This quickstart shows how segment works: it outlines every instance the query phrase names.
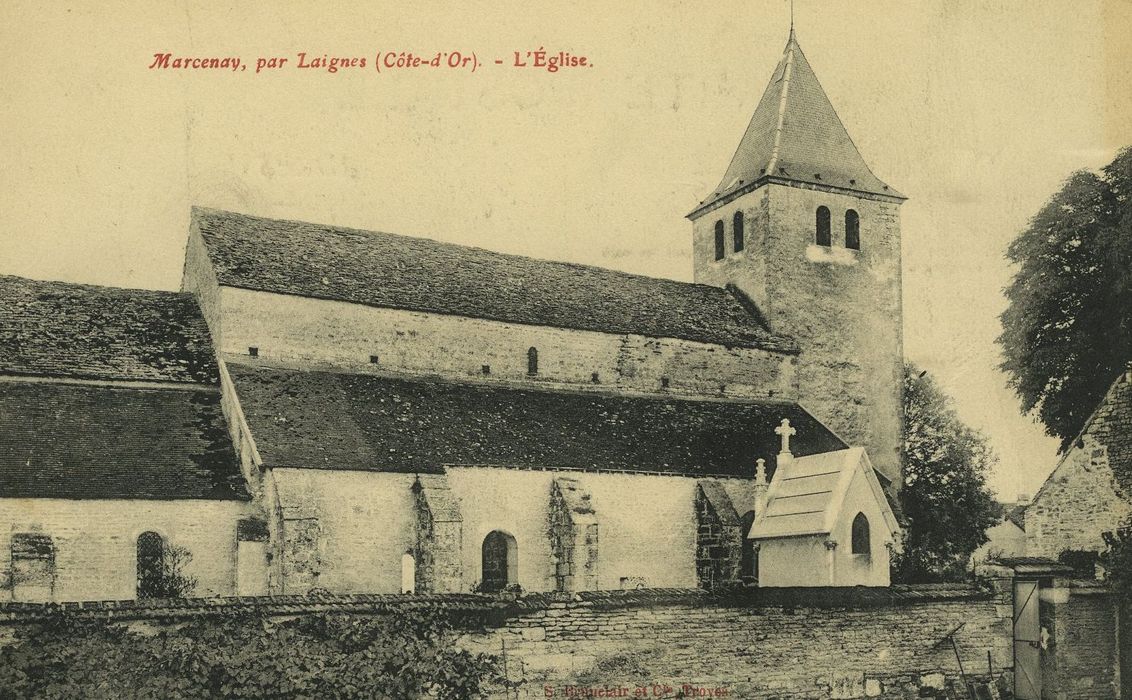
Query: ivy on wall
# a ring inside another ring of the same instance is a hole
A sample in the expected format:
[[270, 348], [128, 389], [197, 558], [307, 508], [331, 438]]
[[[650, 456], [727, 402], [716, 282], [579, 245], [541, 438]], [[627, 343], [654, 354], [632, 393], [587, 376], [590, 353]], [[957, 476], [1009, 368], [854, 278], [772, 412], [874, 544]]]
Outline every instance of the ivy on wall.
[[196, 697], [254, 698], [271, 697], [364, 698], [413, 698], [425, 696], [447, 700], [484, 697], [488, 684], [499, 679], [496, 657], [454, 649], [451, 625], [420, 613], [370, 617], [327, 612], [279, 622], [261, 616], [202, 617], [178, 627], [161, 626], [156, 632], [132, 631], [120, 624], [58, 616], [20, 630], [14, 642], [0, 650], [0, 698], [47, 697], [120, 697], [143, 698]]

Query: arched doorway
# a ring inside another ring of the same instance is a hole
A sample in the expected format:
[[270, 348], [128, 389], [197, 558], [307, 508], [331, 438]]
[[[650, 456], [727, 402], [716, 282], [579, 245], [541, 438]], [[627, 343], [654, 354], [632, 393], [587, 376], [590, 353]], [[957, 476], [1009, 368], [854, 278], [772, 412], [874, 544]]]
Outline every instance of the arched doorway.
[[482, 545], [482, 578], [481, 589], [485, 592], [492, 592], [501, 591], [509, 585], [517, 584], [518, 559], [517, 554], [517, 544], [514, 537], [504, 532], [496, 530], [488, 534], [485, 538]]

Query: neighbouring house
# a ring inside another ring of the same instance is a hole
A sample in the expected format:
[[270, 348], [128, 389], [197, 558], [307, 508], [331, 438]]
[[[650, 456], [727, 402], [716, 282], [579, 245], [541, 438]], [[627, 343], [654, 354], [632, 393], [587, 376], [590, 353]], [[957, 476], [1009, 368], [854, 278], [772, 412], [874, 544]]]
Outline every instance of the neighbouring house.
[[988, 541], [973, 552], [971, 559], [972, 565], [1002, 558], [1016, 558], [1026, 556], [1025, 512], [1030, 500], [1028, 496], [1020, 496], [1016, 502], [1002, 503], [1003, 515], [999, 522], [986, 530]]
[[1064, 553], [1099, 553], [1105, 549], [1103, 533], [1115, 531], [1132, 517], [1132, 363], [1115, 380], [1076, 438], [1072, 440], [1057, 466], [1043, 484], [1025, 513], [1026, 555], [1057, 559]]

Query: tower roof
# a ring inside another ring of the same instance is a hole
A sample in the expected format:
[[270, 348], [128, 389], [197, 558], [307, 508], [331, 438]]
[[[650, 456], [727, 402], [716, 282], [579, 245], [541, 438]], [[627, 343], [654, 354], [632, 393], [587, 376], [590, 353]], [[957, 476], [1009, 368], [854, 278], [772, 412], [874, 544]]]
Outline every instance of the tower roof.
[[792, 29], [783, 55], [775, 70], [722, 180], [715, 189], [689, 216], [694, 217], [718, 203], [729, 200], [767, 182], [824, 187], [903, 200], [904, 196], [887, 185], [874, 175], [852, 141], [799, 45]]

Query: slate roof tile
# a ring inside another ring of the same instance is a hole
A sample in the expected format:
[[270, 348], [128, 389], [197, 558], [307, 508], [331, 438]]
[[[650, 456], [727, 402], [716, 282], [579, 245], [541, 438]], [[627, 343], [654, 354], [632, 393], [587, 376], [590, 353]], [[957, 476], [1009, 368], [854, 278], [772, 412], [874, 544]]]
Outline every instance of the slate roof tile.
[[738, 292], [714, 286], [640, 276], [603, 268], [529, 258], [419, 238], [308, 223], [268, 219], [212, 209], [194, 208], [193, 215], [221, 285], [367, 305], [599, 332], [677, 338], [709, 343], [792, 352], [798, 350], [792, 339], [769, 332], [752, 313], [753, 303]]
[[219, 376], [208, 330], [195, 299], [190, 294], [42, 281], [0, 274], [0, 374], [94, 379], [218, 384]]
[[81, 385], [39, 381], [1, 381], [0, 386], [0, 498], [123, 499], [192, 499], [245, 500], [248, 496], [222, 415], [219, 392], [214, 389], [142, 389], [125, 387]]
[[690, 215], [695, 215], [718, 201], [750, 189], [758, 183], [773, 178], [815, 186], [830, 186], [842, 189], [903, 199], [903, 195], [892, 189], [873, 174], [857, 149], [819, 82], [792, 31], [782, 57], [771, 78], [720, 184]]
[[765, 457], [772, 468], [780, 441], [773, 429], [786, 417], [797, 429], [795, 454], [804, 455], [845, 448], [842, 442], [797, 404], [780, 401], [717, 401], [657, 396], [629, 396], [577, 391], [516, 388], [509, 386], [373, 375], [299, 371], [229, 362], [228, 367], [264, 466], [436, 473], [445, 465], [483, 465], [661, 472], [689, 475], [751, 476], [756, 457]]

